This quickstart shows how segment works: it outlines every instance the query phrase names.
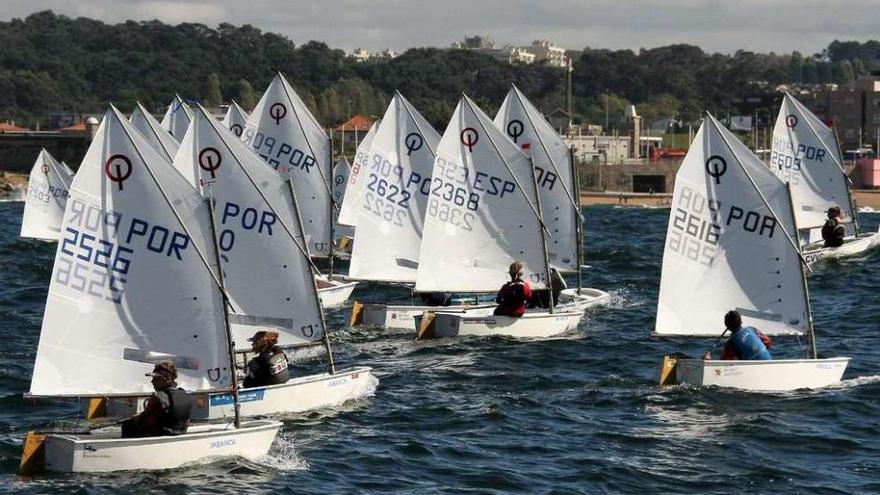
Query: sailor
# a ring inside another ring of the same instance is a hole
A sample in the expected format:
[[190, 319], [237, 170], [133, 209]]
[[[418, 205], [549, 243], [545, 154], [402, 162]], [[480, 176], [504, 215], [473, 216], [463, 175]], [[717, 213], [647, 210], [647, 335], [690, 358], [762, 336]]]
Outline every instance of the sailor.
[[840, 208], [836, 206], [828, 209], [827, 212], [828, 219], [823, 226], [821, 231], [824, 242], [824, 247], [838, 247], [844, 245], [845, 229], [843, 222], [842, 213]]
[[510, 282], [505, 283], [499, 291], [496, 297], [496, 302], [498, 305], [494, 311], [494, 315], [504, 316], [519, 317], [523, 315], [526, 309], [526, 302], [530, 299], [532, 294], [531, 289], [528, 283], [522, 280], [523, 272], [523, 267], [522, 263], [518, 261], [514, 261], [509, 268]]
[[192, 406], [192, 401], [190, 397], [175, 381], [177, 377], [176, 367], [172, 361], [164, 361], [156, 364], [152, 372], [145, 375], [152, 377], [152, 384], [155, 391], [146, 401], [143, 412], [122, 422], [122, 438], [135, 438], [185, 434], [187, 430]]
[[247, 375], [243, 382], [243, 387], [247, 388], [283, 384], [289, 380], [288, 359], [284, 352], [277, 346], [278, 332], [258, 331], [248, 340], [252, 342], [252, 350], [258, 354], [247, 363]]
[[559, 298], [563, 290], [567, 288], [567, 284], [559, 271], [555, 266], [550, 266], [550, 289], [542, 289], [532, 291], [532, 297], [529, 302], [529, 307], [534, 307], [549, 308], [551, 303], [550, 298], [550, 293], [552, 289], [553, 300], [554, 307], [559, 303]]
[[773, 359], [768, 349], [772, 346], [772, 340], [753, 327], [749, 326], [743, 327], [741, 316], [735, 309], [726, 313], [724, 319], [725, 327], [732, 333], [724, 347], [720, 359], [725, 360], [768, 360]]

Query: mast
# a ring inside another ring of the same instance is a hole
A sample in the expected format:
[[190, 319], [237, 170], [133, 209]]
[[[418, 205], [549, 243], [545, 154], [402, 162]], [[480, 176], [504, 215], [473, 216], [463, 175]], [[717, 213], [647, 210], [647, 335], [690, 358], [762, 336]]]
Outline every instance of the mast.
[[[860, 234], [860, 229], [858, 221], [858, 214], [857, 205], [853, 197], [851, 189], [851, 182], [845, 172], [843, 168], [844, 178], [846, 185], [847, 194], [853, 216], [854, 228], [854, 232], [857, 239]], [[838, 152], [838, 156], [842, 158], [843, 156], [837, 131], [835, 126], [833, 130], [835, 138], [835, 144]]]
[[328, 152], [329, 178], [329, 220], [329, 251], [328, 255], [329, 261], [328, 276], [328, 280], [332, 278], [334, 270], [334, 208], [335, 204], [334, 191], [334, 185], [335, 179], [334, 175], [333, 152], [333, 141], [331, 137], [329, 141], [330, 144]]
[[[812, 359], [817, 359], [817, 351], [815, 341], [815, 334], [812, 314], [807, 282], [806, 273], [804, 269], [805, 262], [802, 257], [799, 265], [802, 281], [802, 291], [805, 303], [806, 313], [807, 332], [810, 348], [810, 354]], [[789, 201], [790, 210], [795, 227], [795, 232], [797, 232], [797, 224], [795, 216], [795, 211], [790, 188], [790, 183], [786, 182], [786, 190]], [[800, 244], [797, 234], [794, 241]]]
[[[583, 265], [583, 218], [577, 206], [575, 209], [576, 242], [577, 282], [577, 293], [580, 294], [583, 286], [581, 266]], [[579, 169], [575, 162], [574, 151], [573, 147], [569, 147], [569, 159], [572, 172], [573, 188], [574, 195], [578, 204], [580, 200], [579, 175]]]
[[[311, 277], [312, 285], [319, 311], [322, 334], [322, 338], [328, 358], [328, 368], [331, 375], [335, 374], [335, 366], [324, 313], [317, 290], [317, 283], [314, 276]], [[296, 221], [298, 222], [299, 230], [305, 235], [296, 197], [295, 190], [293, 186], [292, 180], [288, 177], [286, 181], [296, 212]], [[306, 258], [309, 259], [307, 252], [306, 253]]]
[[216, 231], [216, 225], [213, 204], [213, 198], [210, 193], [205, 200], [207, 204], [209, 213], [210, 221], [211, 233], [214, 246], [215, 262], [217, 267], [217, 275], [220, 285], [221, 296], [223, 304], [223, 311], [224, 329], [226, 338], [231, 378], [231, 390], [233, 398], [234, 408], [234, 427], [240, 428], [240, 406], [235, 361], [235, 349], [229, 321], [229, 301], [225, 289], [223, 274], [223, 269], [221, 264], [219, 240]]
[[[549, 312], [553, 315], [555, 303], [553, 291], [546, 238], [543, 227], [540, 232], [542, 244], [542, 253], [543, 255], [547, 289], [550, 297], [550, 305]], [[543, 226], [543, 221], [542, 210], [536, 175], [531, 154], [529, 156], [529, 162], [531, 174], [536, 193], [536, 206], [537, 210], [539, 227]]]

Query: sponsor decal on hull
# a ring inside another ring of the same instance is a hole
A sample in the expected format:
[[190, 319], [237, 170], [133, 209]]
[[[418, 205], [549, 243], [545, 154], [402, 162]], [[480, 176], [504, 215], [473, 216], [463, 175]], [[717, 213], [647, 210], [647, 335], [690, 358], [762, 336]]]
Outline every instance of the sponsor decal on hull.
[[[239, 394], [239, 403], [261, 401], [264, 397], [265, 389], [261, 388], [259, 389], [240, 391]], [[218, 394], [209, 396], [209, 402], [210, 406], [217, 406], [230, 405], [234, 402], [232, 394], [228, 393]]]

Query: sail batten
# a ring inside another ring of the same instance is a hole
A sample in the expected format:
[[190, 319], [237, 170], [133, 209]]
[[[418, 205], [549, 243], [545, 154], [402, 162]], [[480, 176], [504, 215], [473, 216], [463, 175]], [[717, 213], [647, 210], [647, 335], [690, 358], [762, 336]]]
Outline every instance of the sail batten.
[[664, 250], [655, 334], [664, 335], [718, 336], [721, 332], [723, 316], [730, 309], [739, 309], [745, 325], [754, 325], [766, 334], [802, 334], [808, 329], [808, 311], [805, 300], [800, 254], [793, 239], [794, 223], [786, 187], [760, 160], [711, 116], [707, 115], [677, 175]]

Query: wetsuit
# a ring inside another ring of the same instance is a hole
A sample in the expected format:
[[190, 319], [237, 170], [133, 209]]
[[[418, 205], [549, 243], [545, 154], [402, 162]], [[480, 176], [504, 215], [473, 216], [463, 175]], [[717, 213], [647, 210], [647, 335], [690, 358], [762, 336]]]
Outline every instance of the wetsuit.
[[823, 226], [821, 231], [824, 242], [824, 247], [838, 247], [844, 245], [845, 229], [843, 224], [839, 223], [835, 217], [827, 220]]
[[495, 315], [518, 317], [522, 316], [526, 309], [526, 302], [532, 297], [532, 292], [528, 283], [519, 279], [506, 283], [499, 291], [496, 298], [497, 307], [494, 312]]
[[261, 353], [249, 361], [248, 366], [248, 373], [243, 382], [243, 387], [247, 388], [281, 384], [286, 383], [289, 379], [288, 360], [284, 352], [276, 346], [273, 346], [269, 349]]
[[173, 381], [168, 387], [154, 392], [146, 401], [144, 409], [141, 413], [127, 420], [122, 423], [122, 438], [135, 438], [186, 434], [192, 407], [192, 401], [190, 396]]

